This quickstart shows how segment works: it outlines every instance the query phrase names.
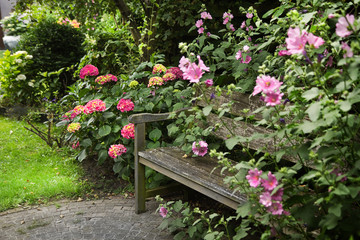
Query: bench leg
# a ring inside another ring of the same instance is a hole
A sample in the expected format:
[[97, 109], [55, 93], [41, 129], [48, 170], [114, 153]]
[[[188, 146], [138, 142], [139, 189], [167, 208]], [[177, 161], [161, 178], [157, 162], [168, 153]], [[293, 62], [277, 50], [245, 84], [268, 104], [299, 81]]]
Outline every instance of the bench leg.
[[135, 174], [135, 212], [138, 214], [146, 211], [145, 204], [146, 191], [145, 186], [145, 166], [139, 162], [139, 157], [138, 152], [144, 149], [145, 147], [145, 124], [143, 123], [141, 124], [136, 124], [135, 127], [135, 142], [134, 146]]

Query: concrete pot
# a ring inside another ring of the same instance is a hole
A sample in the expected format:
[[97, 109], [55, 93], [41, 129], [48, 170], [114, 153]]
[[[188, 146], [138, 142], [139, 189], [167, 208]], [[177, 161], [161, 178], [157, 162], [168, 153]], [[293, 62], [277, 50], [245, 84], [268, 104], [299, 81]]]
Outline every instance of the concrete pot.
[[5, 49], [7, 49], [11, 51], [12, 50], [17, 46], [19, 41], [20, 41], [20, 36], [5, 36], [4, 35], [3, 40], [5, 47]]

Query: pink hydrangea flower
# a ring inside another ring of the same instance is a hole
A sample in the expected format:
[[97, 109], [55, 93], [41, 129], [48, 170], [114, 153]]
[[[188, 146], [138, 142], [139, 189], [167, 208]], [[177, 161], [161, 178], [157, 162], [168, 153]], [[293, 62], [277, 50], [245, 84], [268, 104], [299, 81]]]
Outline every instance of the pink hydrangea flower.
[[283, 83], [279, 81], [273, 77], [266, 75], [261, 75], [263, 76], [258, 76], [256, 80], [256, 85], [252, 94], [254, 96], [259, 93], [262, 92], [266, 94], [269, 93], [278, 91], [278, 90], [282, 84]]
[[84, 110], [83, 112], [87, 115], [92, 113], [96, 111], [97, 112], [102, 112], [106, 110], [106, 105], [102, 100], [98, 99], [95, 99], [90, 101], [84, 106]]
[[336, 24], [336, 29], [335, 31], [337, 35], [341, 37], [345, 37], [351, 35], [352, 31], [351, 27], [355, 26], [354, 25], [354, 21], [355, 21], [354, 15], [346, 14], [346, 16], [344, 17], [340, 17], [337, 23]]
[[326, 42], [320, 37], [318, 37], [314, 35], [311, 33], [310, 32], [307, 36], [307, 41], [309, 44], [310, 45], [314, 47], [314, 48], [318, 48]]
[[165, 207], [161, 207], [159, 210], [160, 215], [164, 218], [167, 216], [168, 212], [168, 211]]
[[89, 64], [85, 66], [80, 70], [80, 78], [83, 79], [87, 76], [97, 76], [99, 73], [98, 68], [90, 64]]
[[165, 66], [161, 64], [157, 64], [153, 67], [152, 74], [163, 73], [161, 72], [166, 72], [166, 70], [167, 70]]
[[208, 150], [208, 144], [204, 141], [200, 141], [197, 143], [198, 142], [193, 142], [192, 146], [192, 150], [195, 155], [202, 156], [206, 155], [206, 154]]
[[160, 77], [153, 77], [149, 79], [148, 87], [149, 87], [153, 86], [158, 85], [160, 86], [164, 84], [164, 80]]
[[134, 103], [130, 100], [132, 99], [120, 99], [119, 103], [118, 101], [117, 109], [121, 111], [121, 112], [125, 112], [132, 111], [134, 108]]
[[202, 27], [198, 29], [198, 34], [200, 34], [204, 33], [204, 28]]
[[345, 52], [346, 53], [342, 56], [345, 58], [349, 57], [353, 57], [353, 52], [351, 48], [347, 43], [343, 42], [341, 43], [341, 47]]
[[177, 80], [178, 79], [182, 79], [183, 77], [183, 73], [180, 69], [179, 67], [173, 67], [169, 69], [165, 72], [167, 73], [171, 73], [175, 74]]
[[272, 92], [270, 93], [266, 93], [266, 95], [264, 101], [266, 102], [266, 106], [273, 106], [280, 105], [281, 103], [282, 96], [285, 94], [277, 92]]
[[255, 188], [258, 187], [261, 181], [260, 175], [261, 177], [262, 172], [260, 169], [260, 171], [256, 168], [252, 170], [251, 169], [248, 171], [248, 175], [246, 175], [246, 179], [247, 179], [250, 185], [250, 186]]
[[268, 179], [267, 180], [265, 179], [261, 179], [261, 184], [267, 192], [268, 191], [272, 191], [278, 184], [278, 182], [275, 176], [276, 175], [274, 175], [269, 171], [268, 175]]
[[271, 193], [266, 191], [267, 192], [265, 192], [260, 195], [260, 199], [259, 202], [266, 207], [268, 207], [272, 205], [272, 200]]
[[206, 12], [202, 12], [201, 14], [201, 18], [204, 19], [212, 19], [212, 17], [210, 13]]
[[174, 80], [176, 79], [176, 75], [170, 72], [168, 72], [164, 74], [162, 78], [165, 82]]
[[204, 20], [201, 19], [197, 20], [195, 25], [198, 29], [199, 28], [203, 25], [203, 21]]
[[208, 80], [204, 80], [206, 81], [204, 82], [207, 87], [209, 87], [213, 85], [213, 79], [206, 79]]
[[253, 14], [251, 13], [247, 13], [246, 16], [249, 20], [250, 19], [253, 17]]
[[122, 136], [127, 139], [134, 139], [135, 135], [134, 123], [130, 123], [126, 125], [122, 128], [121, 133]]
[[306, 36], [306, 32], [304, 29], [301, 34], [301, 32], [299, 27], [295, 27], [297, 28], [289, 28], [288, 33], [288, 38], [285, 39], [287, 46], [288, 52], [291, 52], [289, 53], [294, 54], [303, 53], [307, 40]]
[[75, 107], [72, 112], [72, 118], [73, 118], [81, 114], [81, 112], [82, 114], [84, 110], [84, 106], [80, 105], [79, 105]]
[[267, 210], [270, 212], [272, 213], [270, 214], [277, 215], [282, 215], [284, 211], [283, 208], [282, 203], [278, 202], [273, 202], [270, 207], [269, 206]]
[[81, 127], [80, 123], [72, 123], [68, 125], [67, 130], [69, 132], [73, 133], [79, 130]]
[[120, 156], [125, 153], [126, 153], [127, 150], [125, 146], [121, 144], [117, 144], [115, 145], [111, 145], [108, 151], [108, 154], [110, 157], [115, 159], [116, 157]]

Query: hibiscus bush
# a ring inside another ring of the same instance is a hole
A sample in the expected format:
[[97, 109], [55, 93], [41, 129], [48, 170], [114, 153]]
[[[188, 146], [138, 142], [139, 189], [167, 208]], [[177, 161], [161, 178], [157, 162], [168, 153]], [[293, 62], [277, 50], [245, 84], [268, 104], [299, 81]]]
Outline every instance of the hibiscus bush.
[[[253, 8], [239, 10], [243, 12], [243, 19], [235, 19], [229, 10], [223, 14], [223, 23], [226, 28], [217, 35], [207, 32], [206, 22], [213, 21], [210, 13], [203, 9], [198, 21], [194, 23], [193, 29], [198, 31], [199, 37], [189, 44], [184, 43], [180, 46], [183, 53], [187, 53], [188, 58], [183, 57], [179, 67], [191, 67], [194, 74], [183, 76], [194, 83], [194, 87], [206, 87], [197, 83], [212, 78], [216, 84], [226, 86], [230, 82], [255, 96], [259, 94], [265, 105], [255, 112], [262, 114], [262, 118], [254, 123], [272, 130], [271, 134], [258, 134], [249, 139], [236, 135], [230, 136], [224, 143], [229, 152], [218, 149], [208, 149], [210, 156], [217, 157], [225, 168], [233, 172], [236, 176], [225, 178], [235, 189], [247, 195], [249, 202], [238, 207], [235, 217], [242, 220], [231, 239], [242, 239], [250, 233], [259, 232], [263, 239], [273, 238], [280, 239], [354, 239], [360, 236], [356, 223], [359, 222], [359, 172], [360, 168], [359, 133], [360, 122], [358, 112], [359, 103], [358, 84], [360, 79], [358, 74], [359, 34], [359, 20], [357, 13], [358, 3], [307, 1], [296, 2], [282, 0], [282, 5], [269, 11], [261, 18]], [[259, 138], [270, 138], [277, 151], [268, 153], [267, 145], [255, 152], [247, 148], [247, 142]], [[238, 145], [249, 155], [248, 160], [240, 160], [233, 167], [225, 156]], [[207, 146], [195, 142], [193, 148], [194, 154], [201, 155], [206, 154]], [[210, 69], [195, 70], [202, 64], [192, 65], [194, 55], [198, 55]], [[178, 229], [195, 225], [197, 221], [190, 223], [185, 221], [190, 217], [184, 217], [182, 226], [178, 225]], [[217, 239], [222, 233], [214, 232], [206, 239]], [[219, 116], [225, 115], [230, 109], [223, 108]], [[196, 137], [205, 139], [209, 132], [196, 131], [206, 135]], [[235, 91], [237, 87], [230, 87], [228, 92]], [[168, 213], [163, 208], [162, 213], [171, 214], [171, 208]], [[210, 42], [214, 40], [219, 41], [217, 45]], [[293, 159], [292, 163], [283, 159]], [[210, 96], [201, 95], [202, 99]], [[200, 110], [199, 115], [205, 112]]]

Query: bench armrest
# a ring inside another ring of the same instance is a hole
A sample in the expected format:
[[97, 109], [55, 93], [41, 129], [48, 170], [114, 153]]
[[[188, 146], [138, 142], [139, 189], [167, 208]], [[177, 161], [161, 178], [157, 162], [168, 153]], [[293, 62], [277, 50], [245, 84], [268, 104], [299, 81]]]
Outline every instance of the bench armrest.
[[186, 111], [192, 108], [184, 108], [173, 112], [163, 113], [151, 114], [153, 113], [145, 113], [133, 114], [128, 117], [128, 119], [130, 123], [139, 124], [144, 123], [161, 121], [168, 120], [170, 115], [174, 113], [178, 114], [179, 113], [183, 111]]

